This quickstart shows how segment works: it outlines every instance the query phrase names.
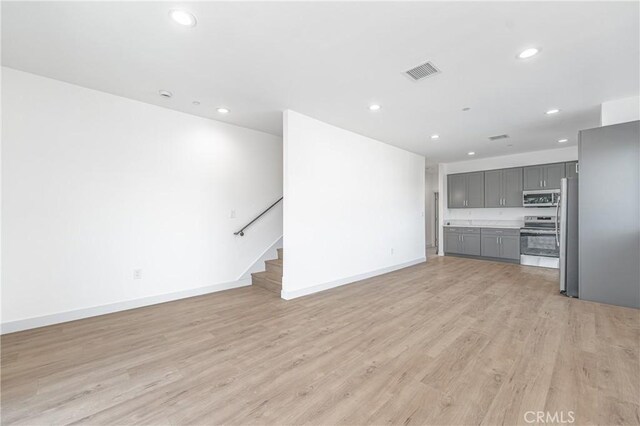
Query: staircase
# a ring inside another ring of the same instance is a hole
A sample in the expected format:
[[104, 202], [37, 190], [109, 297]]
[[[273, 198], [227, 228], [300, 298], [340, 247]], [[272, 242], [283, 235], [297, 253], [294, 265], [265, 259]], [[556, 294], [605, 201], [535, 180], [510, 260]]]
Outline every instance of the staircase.
[[280, 295], [282, 288], [283, 260], [283, 248], [277, 249], [278, 259], [269, 260], [265, 261], [266, 271], [254, 273], [252, 273], [252, 285], [258, 286]]

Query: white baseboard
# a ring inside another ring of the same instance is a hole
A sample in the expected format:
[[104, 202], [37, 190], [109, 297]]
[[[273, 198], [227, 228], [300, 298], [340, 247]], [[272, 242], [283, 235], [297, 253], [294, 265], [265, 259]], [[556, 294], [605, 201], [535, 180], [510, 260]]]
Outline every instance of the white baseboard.
[[304, 296], [326, 290], [348, 284], [369, 278], [415, 265], [426, 261], [426, 256], [410, 261], [361, 274], [309, 287], [296, 290], [288, 291], [284, 289], [281, 292], [281, 298], [288, 300]]
[[0, 334], [4, 334], [36, 328], [56, 324], [112, 313], [157, 304], [192, 297], [240, 287], [251, 285], [251, 279], [240, 280], [191, 289], [177, 292], [158, 295], [104, 305], [47, 315], [44, 316], [2, 323]]

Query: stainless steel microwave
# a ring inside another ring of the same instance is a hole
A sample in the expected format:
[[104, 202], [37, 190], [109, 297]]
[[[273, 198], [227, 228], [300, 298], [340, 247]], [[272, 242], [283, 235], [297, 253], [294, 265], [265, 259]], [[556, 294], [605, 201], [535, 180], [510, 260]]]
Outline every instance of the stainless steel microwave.
[[560, 190], [532, 190], [528, 191], [523, 191], [523, 207], [554, 207], [558, 205], [558, 200], [560, 196]]

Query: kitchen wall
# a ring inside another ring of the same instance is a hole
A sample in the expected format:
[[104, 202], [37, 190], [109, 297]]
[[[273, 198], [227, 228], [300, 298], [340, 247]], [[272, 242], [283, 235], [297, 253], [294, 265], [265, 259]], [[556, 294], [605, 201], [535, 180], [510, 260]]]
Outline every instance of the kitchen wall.
[[[6, 332], [250, 284], [250, 280], [239, 280], [269, 246], [282, 237], [282, 210], [280, 206], [269, 213], [239, 238], [232, 233], [282, 195], [282, 141], [279, 137], [154, 106], [3, 67], [2, 84], [2, 265], [2, 330]], [[134, 270], [141, 271], [141, 279], [134, 279]]]
[[[537, 214], [544, 215], [550, 215], [555, 214], [555, 208], [495, 208], [465, 209], [447, 209], [447, 181], [446, 176], [450, 174], [513, 167], [559, 162], [576, 161], [578, 157], [577, 145], [556, 149], [477, 159], [459, 162], [439, 164], [439, 169], [440, 215], [443, 225], [448, 220], [464, 221], [483, 220], [522, 221], [525, 215]], [[439, 254], [443, 253], [443, 231], [442, 226], [438, 231], [440, 235], [440, 240]]]
[[640, 97], [638, 96], [603, 102], [601, 106], [601, 124], [604, 126], [638, 120], [640, 120]]
[[423, 157], [300, 114], [293, 111], [286, 111], [284, 117], [284, 264], [282, 297], [288, 299], [320, 291], [424, 261], [425, 257], [425, 163]]

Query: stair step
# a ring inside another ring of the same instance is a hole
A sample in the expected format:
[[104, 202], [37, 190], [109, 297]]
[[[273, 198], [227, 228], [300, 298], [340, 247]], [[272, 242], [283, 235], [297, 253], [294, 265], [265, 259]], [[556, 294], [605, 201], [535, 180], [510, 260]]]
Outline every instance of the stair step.
[[278, 259], [283, 260], [283, 248], [278, 248], [277, 251], [278, 255]]
[[271, 272], [280, 276], [281, 277], [283, 273], [283, 260], [281, 259], [275, 259], [273, 260], [269, 260], [265, 261], [266, 269], [267, 272]]
[[272, 272], [265, 271], [263, 272], [252, 273], [252, 284], [263, 288], [269, 291], [279, 294], [281, 293], [282, 287], [281, 276], [276, 275]]

